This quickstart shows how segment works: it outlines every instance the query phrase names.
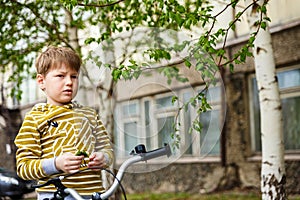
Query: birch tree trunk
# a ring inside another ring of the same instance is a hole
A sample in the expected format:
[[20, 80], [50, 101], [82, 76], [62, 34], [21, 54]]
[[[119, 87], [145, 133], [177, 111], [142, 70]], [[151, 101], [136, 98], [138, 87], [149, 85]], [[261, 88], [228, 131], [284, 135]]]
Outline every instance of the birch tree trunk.
[[[271, 36], [267, 25], [265, 30], [261, 28], [254, 42], [254, 47], [253, 52], [255, 64], [256, 77], [259, 93], [261, 123], [262, 157], [261, 184], [262, 200], [273, 200], [286, 199], [285, 186], [286, 177], [285, 173], [284, 158], [283, 126], [281, 107], [281, 102], [279, 92], [278, 83], [275, 70], [275, 64], [272, 46]], [[257, 31], [258, 26], [254, 23], [261, 18], [261, 13], [257, 11], [257, 5], [254, 5], [248, 15], [248, 19], [251, 32]], [[264, 1], [261, 0], [258, 2], [261, 6]], [[251, 3], [251, 0], [246, 0], [246, 2]]]
[[78, 36], [78, 30], [76, 26], [71, 26], [71, 24], [73, 20], [72, 13], [70, 11], [66, 10], [65, 11], [65, 22], [66, 28], [68, 35], [68, 39], [69, 43], [73, 49], [78, 50], [80, 50], [80, 48]]

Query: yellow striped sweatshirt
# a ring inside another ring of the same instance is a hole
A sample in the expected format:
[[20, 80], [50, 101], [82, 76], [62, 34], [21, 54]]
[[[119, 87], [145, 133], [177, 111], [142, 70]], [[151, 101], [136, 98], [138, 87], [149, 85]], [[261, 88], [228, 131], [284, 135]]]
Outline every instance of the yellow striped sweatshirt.
[[[46, 182], [50, 178], [64, 174], [57, 170], [54, 163], [55, 157], [67, 152], [75, 154], [78, 150], [87, 152], [89, 156], [92, 152], [103, 152], [107, 161], [107, 166], [113, 162], [113, 151], [111, 143], [105, 128], [94, 109], [82, 106], [74, 102], [63, 106], [58, 106], [42, 103], [35, 105], [30, 112], [27, 113], [18, 134], [15, 139], [15, 143], [18, 149], [16, 154], [17, 166], [17, 172], [20, 177], [26, 180], [38, 180], [39, 184]], [[66, 178], [62, 182], [66, 187], [74, 189], [82, 195], [90, 195], [94, 192], [103, 192], [104, 190], [102, 183], [100, 171], [87, 170]], [[54, 192], [56, 188], [52, 185], [37, 189], [37, 192]]]

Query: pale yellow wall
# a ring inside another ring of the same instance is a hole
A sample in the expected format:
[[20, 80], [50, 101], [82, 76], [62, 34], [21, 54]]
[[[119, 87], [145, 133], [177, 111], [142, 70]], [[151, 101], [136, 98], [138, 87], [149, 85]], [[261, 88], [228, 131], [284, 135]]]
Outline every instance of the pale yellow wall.
[[[270, 27], [279, 26], [284, 26], [289, 23], [295, 22], [296, 21], [300, 21], [300, 0], [270, 0], [267, 9], [268, 9], [267, 14], [270, 19], [271, 17]], [[233, 38], [249, 34], [249, 28], [246, 15], [241, 17], [241, 21], [237, 22], [236, 31], [234, 35], [232, 31], [230, 35], [229, 33], [229, 38], [233, 39]], [[223, 28], [227, 28], [229, 22], [233, 20], [233, 12], [232, 8], [228, 8], [228, 11], [218, 17], [218, 22], [216, 26], [215, 30], [221, 27]], [[215, 14], [221, 11], [226, 5], [226, 3], [231, 1], [227, 1], [215, 0], [216, 5], [214, 11]], [[236, 7], [235, 13], [239, 12], [246, 7], [245, 2], [241, 1]]]
[[271, 0], [269, 1], [268, 14], [272, 21], [271, 22], [271, 26], [274, 26], [283, 25], [286, 23], [287, 23], [297, 20], [295, 21], [299, 21], [300, 19], [300, 1], [298, 0]]

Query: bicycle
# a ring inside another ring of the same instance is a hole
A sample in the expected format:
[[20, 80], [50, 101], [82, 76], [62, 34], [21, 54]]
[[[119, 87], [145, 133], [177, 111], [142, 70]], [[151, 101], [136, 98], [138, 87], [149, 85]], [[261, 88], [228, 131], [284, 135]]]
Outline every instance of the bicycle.
[[[103, 193], [97, 193], [99, 192], [93, 194], [91, 200], [105, 200], [114, 194], [115, 190], [120, 186], [123, 192], [124, 198], [126, 200], [126, 196], [125, 191], [121, 183], [122, 178], [126, 169], [131, 165], [138, 162], [145, 161], [166, 155], [168, 157], [170, 157], [172, 153], [169, 145], [167, 144], [160, 148], [153, 150], [147, 152], [144, 144], [140, 144], [135, 147], [130, 154], [132, 157], [124, 161], [120, 167], [116, 176], [110, 170], [104, 169], [114, 176], [114, 181], [110, 188]], [[85, 200], [74, 189], [65, 187], [62, 183], [61, 180], [74, 174], [79, 173], [87, 169], [87, 168], [77, 172], [63, 176], [56, 177], [49, 180], [46, 183], [38, 185], [34, 185], [31, 187], [36, 188], [43, 187], [52, 184], [57, 188], [56, 192], [54, 192], [52, 200], [62, 200], [69, 195], [73, 196], [77, 200]], [[48, 198], [43, 200], [49, 200]]]

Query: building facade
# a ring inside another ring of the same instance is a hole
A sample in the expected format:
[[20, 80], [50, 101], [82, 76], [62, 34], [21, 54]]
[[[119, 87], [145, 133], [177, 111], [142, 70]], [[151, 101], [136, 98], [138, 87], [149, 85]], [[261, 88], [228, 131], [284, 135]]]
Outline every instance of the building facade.
[[[192, 120], [197, 117], [195, 109], [191, 107], [185, 112], [178, 113], [178, 109], [194, 94], [202, 90], [205, 86], [199, 81], [199, 74], [195, 72], [181, 72], [190, 74], [191, 81], [187, 84], [179, 83], [167, 84], [165, 79], [159, 76], [145, 77], [132, 81], [119, 83], [117, 89], [119, 96], [115, 118], [116, 128], [115, 137], [116, 151], [122, 159], [128, 157], [130, 152], [136, 144], [144, 143], [149, 150], [157, 148], [165, 143], [173, 143], [176, 138], [171, 135], [175, 118], [181, 122], [177, 133], [180, 137], [179, 146], [173, 152], [174, 156], [170, 158], [164, 158], [145, 164], [136, 165], [125, 177], [125, 184], [129, 191], [139, 192], [150, 191], [189, 192], [209, 192], [220, 190], [236, 188], [256, 188], [259, 192], [260, 184], [261, 150], [259, 104], [253, 59], [249, 58], [245, 64], [237, 66], [232, 74], [227, 68], [217, 85], [209, 88], [207, 96], [212, 109], [200, 115], [200, 122], [204, 125], [201, 133], [189, 133], [189, 129], [192, 125]], [[295, 21], [284, 26], [271, 28], [273, 45], [282, 106], [285, 148], [285, 157], [288, 193], [299, 193], [300, 185], [300, 128], [298, 124], [300, 117], [298, 113], [300, 102], [300, 56], [298, 52], [300, 48], [300, 21]], [[233, 43], [227, 47], [229, 52], [233, 52], [242, 45], [244, 41]], [[172, 104], [172, 96], [179, 96], [179, 103]]]

